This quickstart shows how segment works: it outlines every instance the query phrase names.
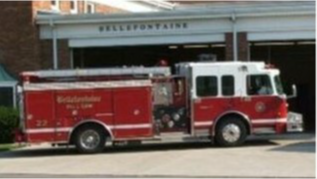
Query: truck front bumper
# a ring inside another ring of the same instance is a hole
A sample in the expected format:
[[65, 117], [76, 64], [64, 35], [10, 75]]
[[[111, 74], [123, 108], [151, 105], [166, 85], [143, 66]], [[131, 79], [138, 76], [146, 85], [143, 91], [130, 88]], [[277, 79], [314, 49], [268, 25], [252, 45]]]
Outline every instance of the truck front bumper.
[[302, 114], [297, 113], [293, 112], [289, 112], [287, 116], [287, 122], [286, 131], [289, 132], [302, 132], [303, 130], [303, 118]]

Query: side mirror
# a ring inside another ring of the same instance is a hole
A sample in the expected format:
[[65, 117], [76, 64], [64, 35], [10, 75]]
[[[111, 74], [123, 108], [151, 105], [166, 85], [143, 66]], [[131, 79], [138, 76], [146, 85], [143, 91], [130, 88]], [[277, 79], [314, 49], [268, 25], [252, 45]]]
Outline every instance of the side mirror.
[[296, 85], [293, 84], [292, 87], [292, 94], [287, 96], [287, 100], [288, 99], [296, 98], [297, 96], [297, 90]]

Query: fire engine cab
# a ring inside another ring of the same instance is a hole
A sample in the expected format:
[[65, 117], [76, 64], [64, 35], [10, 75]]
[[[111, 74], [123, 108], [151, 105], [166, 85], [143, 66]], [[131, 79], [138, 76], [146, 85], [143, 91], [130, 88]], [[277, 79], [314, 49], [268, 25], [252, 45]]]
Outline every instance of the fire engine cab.
[[169, 67], [142, 67], [91, 69], [65, 70], [55, 70], [24, 72], [21, 75], [22, 79], [21, 106], [21, 128], [16, 137], [19, 142], [63, 144], [75, 145], [80, 152], [87, 153], [94, 153], [102, 151], [106, 143], [110, 142], [145, 141], [150, 140], [163, 141], [168, 138], [191, 139], [207, 138], [222, 146], [234, 146], [242, 144], [248, 135], [265, 134], [277, 134], [292, 131], [302, 131], [302, 118], [300, 114], [288, 112], [287, 98], [296, 97], [296, 89], [290, 97], [284, 94], [279, 75], [279, 70], [262, 62], [190, 62], [176, 64], [174, 75]]

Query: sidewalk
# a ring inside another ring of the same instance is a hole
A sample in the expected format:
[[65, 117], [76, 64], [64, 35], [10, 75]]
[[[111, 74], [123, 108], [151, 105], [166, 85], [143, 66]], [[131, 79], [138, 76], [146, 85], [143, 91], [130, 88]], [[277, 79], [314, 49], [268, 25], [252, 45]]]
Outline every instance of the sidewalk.
[[106, 177], [191, 177], [240, 178], [297, 177], [301, 178], [306, 177], [315, 177], [315, 134], [301, 134], [297, 135], [278, 136], [278, 139], [268, 140], [265, 137], [249, 139], [242, 147], [226, 148], [216, 147], [207, 142], [205, 143], [182, 143], [160, 144], [150, 144], [139, 146], [114, 147], [105, 149], [104, 153], [93, 155], [81, 155], [76, 153], [74, 149], [65, 150], [65, 148], [53, 148], [48, 145], [43, 145], [28, 147], [8, 152], [0, 153], [0, 177]]

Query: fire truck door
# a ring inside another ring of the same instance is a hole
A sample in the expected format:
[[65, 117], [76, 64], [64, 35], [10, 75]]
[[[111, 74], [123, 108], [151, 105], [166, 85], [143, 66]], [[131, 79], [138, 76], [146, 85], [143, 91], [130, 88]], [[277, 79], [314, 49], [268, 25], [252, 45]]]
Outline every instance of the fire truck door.
[[218, 113], [219, 108], [221, 108], [222, 104], [219, 104], [219, 96], [218, 98], [219, 90], [219, 79], [218, 68], [205, 67], [201, 67], [198, 69], [193, 68], [193, 87], [191, 96], [192, 100], [192, 116], [193, 120], [192, 129], [194, 130], [210, 128], [212, 121]]
[[47, 142], [54, 141], [55, 130], [54, 129], [55, 125], [54, 116], [55, 118], [54, 111], [54, 92], [50, 91], [28, 91], [24, 93], [25, 107], [25, 118], [26, 122], [25, 123], [26, 131], [29, 142]]
[[149, 87], [139, 87], [137, 88], [126, 88], [116, 89], [113, 91], [114, 115], [115, 126], [113, 132], [116, 138], [121, 138], [144, 137], [149, 137], [153, 135], [152, 107], [151, 88]]

